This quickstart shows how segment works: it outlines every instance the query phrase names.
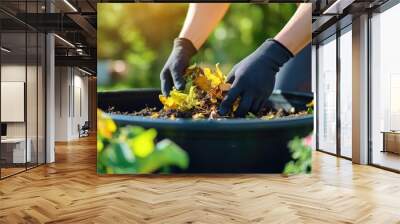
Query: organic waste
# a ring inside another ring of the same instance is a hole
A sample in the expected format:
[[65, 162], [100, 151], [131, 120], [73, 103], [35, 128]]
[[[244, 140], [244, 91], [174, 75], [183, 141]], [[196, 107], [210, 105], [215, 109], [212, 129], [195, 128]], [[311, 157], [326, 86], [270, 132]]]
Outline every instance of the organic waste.
[[[232, 85], [226, 82], [226, 77], [221, 71], [217, 63], [214, 70], [207, 67], [203, 68], [194, 64], [187, 69], [184, 75], [186, 82], [185, 90], [180, 91], [175, 89], [171, 90], [170, 95], [166, 96], [160, 95], [159, 98], [164, 107], [160, 110], [153, 108], [147, 107], [141, 110], [130, 113], [126, 112], [115, 111], [114, 108], [109, 108], [107, 112], [119, 114], [126, 114], [140, 116], [147, 116], [153, 118], [173, 119], [180, 118], [207, 119], [215, 119], [234, 118], [236, 109], [239, 106], [240, 98], [237, 99], [233, 105], [231, 111], [228, 115], [223, 117], [218, 114], [218, 107]], [[253, 119], [258, 118], [268, 120], [282, 117], [293, 116], [301, 116], [313, 113], [313, 101], [306, 105], [308, 109], [303, 111], [296, 111], [294, 107], [287, 111], [281, 109], [277, 110], [266, 107], [261, 109], [258, 113], [254, 114], [249, 112], [246, 118]]]

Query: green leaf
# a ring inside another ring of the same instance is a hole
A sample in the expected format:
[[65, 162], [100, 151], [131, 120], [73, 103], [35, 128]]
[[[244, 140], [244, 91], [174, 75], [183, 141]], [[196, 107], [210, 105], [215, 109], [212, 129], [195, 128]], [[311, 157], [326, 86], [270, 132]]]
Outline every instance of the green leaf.
[[197, 64], [195, 63], [191, 65], [187, 68], [187, 70], [191, 70], [196, 68], [197, 66]]
[[256, 115], [250, 112], [248, 112], [248, 115], [247, 113], [246, 118], [251, 119], [255, 119], [258, 117]]
[[285, 166], [283, 173], [287, 175], [297, 174], [302, 173], [309, 173], [311, 170], [311, 165], [312, 155], [311, 148], [308, 146], [304, 144], [304, 140], [298, 137], [295, 137], [294, 139], [289, 142], [288, 146], [292, 155], [292, 161], [288, 162]]
[[282, 173], [289, 175], [298, 173], [297, 172], [297, 167], [293, 161], [289, 161], [291, 162], [287, 163], [284, 169], [284, 172]]
[[145, 131], [145, 129], [141, 127], [137, 126], [127, 126], [119, 129], [119, 136], [118, 136], [120, 140], [125, 141], [127, 139], [131, 139], [139, 135]]
[[113, 173], [116, 174], [133, 174], [137, 172], [137, 168], [134, 166], [130, 166], [132, 167], [114, 167], [113, 169]]
[[156, 146], [156, 150], [148, 156], [144, 158], [138, 158], [137, 163], [138, 161], [138, 173], [152, 173], [158, 170], [163, 167], [168, 166], [176, 166], [182, 169], [187, 169], [189, 162], [189, 158], [186, 152], [177, 145], [168, 139], [161, 140]]
[[307, 110], [307, 114], [313, 114], [314, 112], [312, 107], [308, 107]]
[[132, 138], [137, 136], [143, 133], [146, 130], [142, 127], [136, 126], [126, 126], [125, 128], [128, 132], [128, 138]]
[[112, 142], [101, 154], [101, 160], [104, 164], [105, 166], [110, 167], [130, 167], [135, 165], [136, 159], [129, 147], [126, 143], [116, 142]]

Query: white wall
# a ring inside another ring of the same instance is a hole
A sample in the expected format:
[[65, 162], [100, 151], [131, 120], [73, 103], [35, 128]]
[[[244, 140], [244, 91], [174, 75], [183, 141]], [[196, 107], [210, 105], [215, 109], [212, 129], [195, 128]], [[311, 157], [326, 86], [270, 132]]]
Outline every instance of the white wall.
[[69, 112], [68, 110], [69, 106], [68, 102], [70, 97], [68, 96], [69, 90], [68, 91], [70, 81], [70, 77], [68, 76], [69, 72], [69, 68], [65, 67], [56, 67], [55, 70], [55, 114], [54, 112], [55, 120], [55, 141], [67, 141], [69, 137], [68, 135], [69, 131], [69, 126], [68, 122]]
[[[10, 64], [8, 65], [2, 65], [1, 68], [1, 81], [14, 81], [25, 82], [25, 75], [26, 73], [25, 68], [26, 70], [25, 64], [23, 65], [14, 64]], [[7, 136], [10, 137], [25, 137], [25, 122], [9, 122], [11, 123], [7, 123]], [[5, 110], [8, 108], [1, 108], [1, 110]]]
[[70, 67], [56, 67], [56, 77], [55, 108], [55, 124], [56, 126], [55, 141], [70, 141], [79, 138], [78, 125], [83, 125], [85, 121], [88, 121], [88, 78], [81, 72], [78, 69]]
[[80, 75], [83, 73], [79, 73], [79, 75], [75, 75], [77, 70], [75, 70], [74, 81], [73, 86], [74, 84], [73, 100], [74, 98], [74, 106], [72, 116], [73, 114], [72, 125], [72, 134], [75, 138], [78, 137], [78, 130], [77, 128], [78, 124], [83, 125], [85, 121], [88, 121], [88, 78]]
[[[26, 120], [19, 122], [5, 122], [7, 125], [7, 137], [12, 138], [23, 138], [27, 136], [31, 151], [32, 158], [31, 162], [36, 162], [37, 157], [40, 163], [44, 162], [44, 150], [45, 145], [44, 138], [44, 124], [45, 124], [43, 111], [44, 109], [44, 92], [43, 88], [44, 84], [43, 79], [44, 74], [40, 72], [42, 67], [38, 67], [40, 70], [37, 71], [37, 67], [28, 65], [27, 67], [23, 64], [3, 64], [1, 67], [1, 82], [24, 82], [26, 86], [26, 107], [24, 102], [22, 108], [19, 108], [19, 112], [25, 114], [26, 111]], [[14, 109], [9, 107], [1, 107], [2, 112], [13, 113], [12, 111], [6, 111]], [[24, 90], [19, 90], [24, 95]], [[7, 96], [2, 95], [2, 98]]]
[[[1, 81], [12, 81], [25, 82], [25, 65], [20, 65], [16, 64], [12, 65], [8, 65], [2, 65], [1, 68]], [[7, 137], [25, 137], [25, 123], [23, 122], [18, 122], [14, 123], [7, 123]], [[1, 108], [2, 110], [6, 108]]]
[[[1, 82], [22, 82], [26, 85], [26, 69], [25, 65], [15, 64], [3, 64], [1, 67]], [[21, 122], [4, 122], [7, 126], [7, 138], [26, 138], [26, 132], [27, 124], [25, 120]], [[11, 109], [6, 107], [1, 107], [2, 113], [6, 110]], [[28, 147], [25, 141], [22, 146], [24, 150]], [[25, 102], [24, 105], [21, 109], [25, 115]], [[29, 147], [30, 150], [27, 155], [32, 155], [32, 150], [30, 146]], [[26, 160], [23, 159], [17, 161], [22, 162]], [[31, 162], [31, 156], [27, 161]], [[25, 90], [21, 90], [23, 95]], [[27, 135], [28, 139], [32, 136]], [[1, 98], [7, 97], [2, 95]], [[12, 111], [7, 111], [8, 114]], [[3, 89], [2, 92], [3, 94]]]

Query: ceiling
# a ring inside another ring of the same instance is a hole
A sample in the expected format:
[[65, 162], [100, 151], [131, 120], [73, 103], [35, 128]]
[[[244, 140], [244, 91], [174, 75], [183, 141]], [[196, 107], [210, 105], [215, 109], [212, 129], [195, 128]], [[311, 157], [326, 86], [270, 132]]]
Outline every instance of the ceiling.
[[[135, 2], [130, 0], [121, 0], [117, 1], [111, 0], [0, 0], [0, 24], [2, 32], [8, 34], [4, 35], [5, 41], [9, 42], [9, 46], [16, 49], [14, 54], [25, 54], [24, 50], [25, 42], [20, 38], [24, 34], [17, 34], [26, 31], [53, 32], [59, 36], [55, 38], [56, 52], [56, 65], [60, 65], [79, 66], [96, 73], [97, 47], [96, 31], [97, 25], [97, 3], [106, 2]], [[315, 37], [319, 35], [334, 24], [338, 20], [342, 18], [350, 10], [364, 10], [374, 4], [381, 4], [387, 0], [314, 0], [308, 2], [313, 2], [313, 36]], [[325, 10], [340, 1], [346, 6], [345, 13], [331, 15], [325, 14]], [[293, 2], [297, 0], [274, 0], [274, 2]], [[28, 47], [28, 55], [31, 50], [31, 43]], [[261, 3], [265, 1], [256, 1]]]
[[[47, 0], [47, 5], [45, 0], [0, 0], [0, 21], [2, 33], [2, 45], [13, 50], [8, 54], [8, 58], [20, 58], [26, 54], [25, 45], [25, 31], [37, 33], [49, 32], [57, 34], [55, 42], [56, 65], [78, 66], [95, 74], [96, 72], [96, 62], [97, 58], [96, 41], [97, 14], [96, 10], [97, 0]], [[28, 43], [27, 48], [28, 56], [36, 51], [36, 47], [30, 42], [34, 35], [27, 34], [27, 39]]]

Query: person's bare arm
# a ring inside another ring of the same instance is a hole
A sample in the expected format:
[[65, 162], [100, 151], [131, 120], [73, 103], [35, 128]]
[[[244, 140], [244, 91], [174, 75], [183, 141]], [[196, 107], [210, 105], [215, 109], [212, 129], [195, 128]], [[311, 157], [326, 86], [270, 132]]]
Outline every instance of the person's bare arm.
[[231, 88], [221, 103], [218, 111], [220, 115], [224, 116], [230, 112], [235, 101], [240, 97], [240, 102], [235, 112], [235, 116], [243, 117], [249, 112], [257, 113], [261, 109], [268, 103], [268, 99], [273, 91], [275, 83], [276, 75], [280, 68], [311, 41], [311, 4], [306, 4], [302, 3], [298, 8], [296, 12], [285, 26], [274, 39], [268, 39], [263, 43], [251, 54], [235, 65], [228, 76], [227, 81], [232, 84]]
[[199, 49], [206, 40], [210, 34], [225, 14], [230, 4], [228, 3], [190, 3], [187, 15], [184, 24], [180, 33], [179, 37], [188, 39], [192, 42], [196, 49]]
[[301, 3], [295, 13], [281, 31], [276, 35], [274, 39], [282, 44], [295, 55], [300, 51], [311, 41], [312, 37], [311, 33], [312, 9], [312, 3]]
[[225, 14], [230, 4], [224, 3], [190, 3], [187, 15], [179, 37], [174, 39], [174, 45], [171, 53], [160, 74], [161, 88], [163, 95], [169, 95], [169, 93], [174, 87], [179, 90], [183, 90], [185, 87], [185, 81], [183, 77], [184, 72], [189, 65], [192, 56], [194, 56], [201, 46], [206, 40], [215, 27]]

